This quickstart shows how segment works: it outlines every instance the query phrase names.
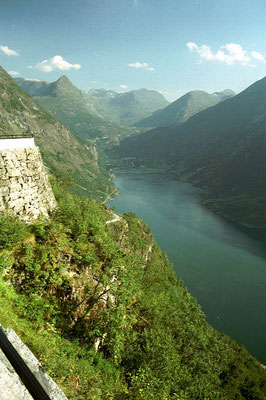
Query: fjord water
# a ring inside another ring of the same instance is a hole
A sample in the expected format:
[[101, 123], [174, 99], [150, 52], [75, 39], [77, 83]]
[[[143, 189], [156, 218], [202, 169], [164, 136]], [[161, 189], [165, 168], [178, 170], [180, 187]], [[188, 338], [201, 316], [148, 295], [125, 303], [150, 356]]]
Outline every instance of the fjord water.
[[108, 204], [115, 207], [118, 212], [134, 212], [150, 226], [157, 241], [161, 248], [166, 251], [174, 267], [177, 276], [181, 278], [192, 295], [196, 297], [204, 312], [209, 323], [219, 331], [225, 333], [243, 345], [264, 364], [266, 364], [266, 246], [239, 230], [223, 218], [215, 215], [202, 207], [200, 203], [200, 196], [203, 191], [189, 184], [173, 180], [171, 176], [128, 173], [117, 175], [114, 181], [121, 193]]

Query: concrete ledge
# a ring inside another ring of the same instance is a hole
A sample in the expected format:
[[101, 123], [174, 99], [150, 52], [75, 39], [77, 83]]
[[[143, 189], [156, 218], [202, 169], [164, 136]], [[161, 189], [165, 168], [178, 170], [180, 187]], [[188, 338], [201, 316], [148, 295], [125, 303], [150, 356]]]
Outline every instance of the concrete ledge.
[[0, 150], [20, 149], [23, 148], [35, 147], [35, 145], [34, 138], [17, 138], [3, 139], [2, 140], [0, 136]]
[[[38, 360], [29, 349], [21, 340], [12, 329], [5, 329], [2, 327], [3, 332], [5, 333], [6, 337], [12, 345], [43, 388], [51, 400], [68, 400], [66, 396], [49, 375], [45, 371]], [[19, 378], [15, 370], [1, 350], [0, 351], [0, 400], [32, 400], [33, 398], [29, 393], [22, 382]]]

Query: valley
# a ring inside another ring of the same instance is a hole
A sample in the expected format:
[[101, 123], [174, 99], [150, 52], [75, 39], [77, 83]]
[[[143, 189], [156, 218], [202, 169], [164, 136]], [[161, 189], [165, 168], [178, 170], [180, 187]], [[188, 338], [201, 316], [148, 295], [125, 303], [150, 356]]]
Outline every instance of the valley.
[[[27, 225], [6, 213], [0, 214], [0, 288], [3, 304], [10, 312], [0, 320], [13, 327], [15, 322], [24, 339], [43, 358], [45, 367], [62, 386], [71, 400], [77, 398], [151, 400], [171, 399], [228, 400], [264, 399], [266, 380], [262, 363], [266, 363], [265, 344], [265, 244], [248, 236], [209, 209], [249, 228], [266, 229], [264, 178], [264, 116], [265, 80], [259, 81], [237, 96], [230, 89], [210, 94], [203, 91], [192, 91], [170, 104], [160, 93], [152, 90], [140, 89], [119, 93], [112, 90], [96, 89], [85, 92], [79, 89], [64, 75], [54, 82], [19, 78], [13, 79], [0, 68], [0, 135], [33, 134], [49, 172], [58, 206], [49, 219]], [[45, 344], [45, 334], [59, 348], [51, 354]], [[64, 372], [58, 371], [57, 364], [61, 358]], [[41, 326], [41, 344], [35, 339]], [[105, 203], [118, 209], [111, 211]], [[127, 167], [126, 173], [120, 173], [123, 166]]]
[[134, 158], [134, 165], [152, 169], [163, 168], [167, 171], [175, 173], [178, 180], [186, 181], [207, 189], [212, 193], [211, 198], [204, 203], [209, 209], [247, 227], [266, 228], [265, 189], [266, 170], [265, 159], [265, 134], [266, 78], [258, 81], [239, 94], [197, 113], [182, 124], [165, 127], [159, 127], [136, 136], [121, 141], [120, 145], [113, 149], [113, 157], [120, 157], [120, 159]]
[[[55, 400], [266, 400], [266, 83], [265, 0], [250, 1], [122, 0], [68, 0], [24, 1], [1, 1], [0, 85], [0, 400], [21, 400], [35, 397], [36, 390]], [[31, 372], [20, 361], [17, 369], [6, 352], [6, 348], [19, 353]], [[21, 367], [30, 379], [19, 378]]]

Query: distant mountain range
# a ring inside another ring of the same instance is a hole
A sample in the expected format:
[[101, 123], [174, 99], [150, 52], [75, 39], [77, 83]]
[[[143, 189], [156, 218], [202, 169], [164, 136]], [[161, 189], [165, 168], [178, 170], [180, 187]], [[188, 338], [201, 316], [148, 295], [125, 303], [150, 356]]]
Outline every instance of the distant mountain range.
[[191, 117], [183, 124], [166, 128], [158, 128], [134, 137], [125, 139], [117, 149], [117, 154], [123, 157], [133, 156], [137, 159], [136, 163], [155, 167], [159, 166], [169, 170], [176, 171], [178, 177], [211, 190], [214, 197], [206, 203], [211, 209], [247, 226], [266, 227], [266, 129], [266, 78], [257, 82], [241, 93], [202, 111]]
[[224, 91], [211, 94], [201, 91], [192, 91], [170, 104], [160, 93], [152, 90], [142, 89], [121, 93], [105, 89], [93, 89], [86, 93], [74, 86], [68, 78], [64, 75], [54, 82], [50, 82], [33, 79], [14, 78], [15, 82], [25, 91], [33, 97], [39, 105], [83, 139], [106, 138], [122, 138], [136, 132], [124, 128], [134, 126], [141, 128], [164, 126], [183, 123], [193, 115], [230, 97], [234, 96], [234, 92], [228, 89]]
[[203, 110], [229, 98], [234, 96], [236, 94], [231, 90], [227, 89], [222, 92], [216, 92], [212, 94], [207, 93], [203, 91], [192, 91], [186, 94], [180, 98], [173, 102], [163, 109], [155, 111], [154, 114], [148, 117], [137, 122], [135, 125], [141, 127], [164, 127], [176, 124], [180, 124], [184, 122], [192, 116]]
[[129, 126], [134, 124], [138, 120], [149, 116], [155, 111], [164, 107], [169, 104], [165, 98], [158, 92], [145, 89], [135, 90], [124, 93], [117, 93], [114, 91], [102, 89], [94, 89], [86, 93], [74, 86], [68, 78], [63, 75], [56, 82], [51, 82], [19, 78], [14, 78], [15, 82], [25, 91], [33, 97], [39, 105], [83, 139], [105, 137], [119, 137], [131, 133], [123, 126]]
[[[111, 192], [115, 189], [106, 171], [99, 166], [97, 149], [91, 144], [82, 145], [68, 129], [37, 105], [33, 99], [16, 85], [12, 78], [8, 75], [4, 69], [0, 67], [0, 137], [7, 134], [18, 135], [32, 133], [40, 147], [46, 165], [52, 168], [66, 177], [70, 177], [73, 183], [72, 188], [78, 193], [103, 200], [107, 194]], [[41, 83], [36, 81], [34, 87], [34, 91], [39, 84], [38, 90], [43, 90], [47, 91], [50, 87], [48, 83]]]
[[108, 118], [117, 123], [124, 125], [135, 125], [138, 120], [148, 117], [157, 110], [160, 110], [167, 106], [169, 103], [159, 92], [145, 89], [134, 90], [123, 93], [117, 93], [111, 90], [97, 89], [89, 90], [89, 94], [98, 100], [104, 112]]
[[117, 126], [112, 124], [107, 120], [98, 103], [93, 97], [75, 87], [67, 77], [63, 75], [56, 82], [49, 82], [32, 80], [20, 78], [14, 78], [15, 82], [25, 91], [32, 96], [41, 107], [52, 114], [55, 118], [65, 125], [73, 132], [83, 139], [105, 137], [109, 137], [113, 135], [120, 135], [121, 129]]

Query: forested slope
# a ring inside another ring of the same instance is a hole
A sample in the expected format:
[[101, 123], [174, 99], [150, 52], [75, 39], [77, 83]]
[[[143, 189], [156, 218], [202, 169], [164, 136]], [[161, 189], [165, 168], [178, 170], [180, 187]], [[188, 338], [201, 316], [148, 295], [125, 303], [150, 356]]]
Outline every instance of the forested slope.
[[198, 304], [175, 275], [167, 257], [158, 247], [149, 228], [133, 214], [125, 214], [118, 222], [106, 224], [114, 218], [112, 213], [99, 204], [67, 194], [65, 187], [56, 184], [55, 191], [59, 207], [50, 222], [40, 221], [33, 225], [25, 225], [5, 215], [1, 215], [0, 234], [1, 296], [1, 322], [5, 327], [13, 327], [38, 357], [46, 369], [60, 385], [70, 399], [109, 399], [160, 400], [164, 399], [211, 400], [234, 400], [253, 399], [262, 400], [266, 398], [266, 371], [246, 350], [208, 325]]

